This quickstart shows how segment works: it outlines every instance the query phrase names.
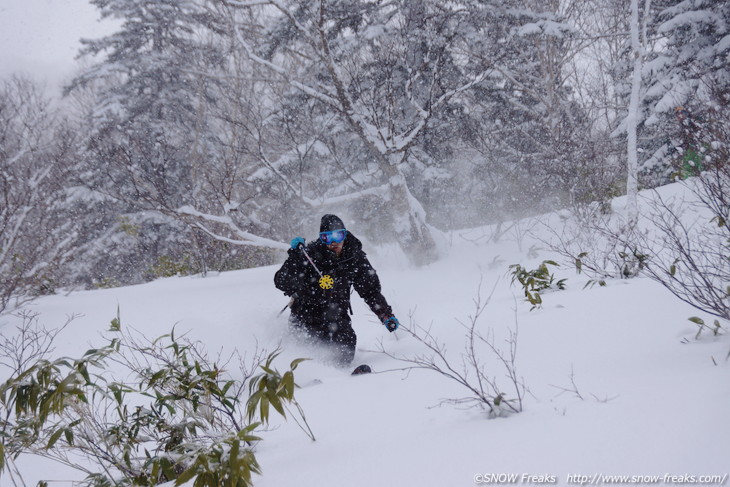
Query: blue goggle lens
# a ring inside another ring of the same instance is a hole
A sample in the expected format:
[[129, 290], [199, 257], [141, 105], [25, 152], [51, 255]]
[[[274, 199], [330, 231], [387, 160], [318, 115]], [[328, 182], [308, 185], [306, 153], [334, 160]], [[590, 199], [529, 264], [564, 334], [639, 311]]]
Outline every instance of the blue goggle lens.
[[319, 235], [320, 240], [327, 244], [344, 242], [347, 232], [345, 229], [339, 229], [325, 232], [321, 232]]

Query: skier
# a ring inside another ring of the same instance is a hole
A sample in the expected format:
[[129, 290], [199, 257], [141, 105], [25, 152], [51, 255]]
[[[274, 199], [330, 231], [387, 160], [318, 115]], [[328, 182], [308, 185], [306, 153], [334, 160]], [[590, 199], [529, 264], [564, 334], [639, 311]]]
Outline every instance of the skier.
[[348, 231], [340, 218], [329, 213], [321, 218], [319, 239], [306, 245], [303, 237], [296, 237], [292, 240], [287, 259], [274, 276], [275, 286], [292, 298], [289, 325], [295, 333], [312, 341], [325, 344], [332, 349], [337, 364], [343, 366], [349, 365], [354, 357], [356, 345], [356, 335], [351, 324], [350, 294], [352, 286], [391, 333], [400, 325], [381, 291], [380, 281], [362, 249], [362, 242]]

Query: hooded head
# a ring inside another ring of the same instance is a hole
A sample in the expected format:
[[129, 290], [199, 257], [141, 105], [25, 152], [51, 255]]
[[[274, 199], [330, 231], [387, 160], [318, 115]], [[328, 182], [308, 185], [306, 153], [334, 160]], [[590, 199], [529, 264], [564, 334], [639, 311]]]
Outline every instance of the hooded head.
[[329, 232], [327, 231], [346, 229], [345, 225], [340, 218], [335, 215], [331, 214], [325, 214], [321, 220], [320, 228], [320, 232]]
[[342, 252], [347, 233], [344, 224], [340, 218], [331, 214], [327, 214], [322, 217], [320, 227], [320, 241], [327, 245], [328, 249], [333, 252], [339, 257]]

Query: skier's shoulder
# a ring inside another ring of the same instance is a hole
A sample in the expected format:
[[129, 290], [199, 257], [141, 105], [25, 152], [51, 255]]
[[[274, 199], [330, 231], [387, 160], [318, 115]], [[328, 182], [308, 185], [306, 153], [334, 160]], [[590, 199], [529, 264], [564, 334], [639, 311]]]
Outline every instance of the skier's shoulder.
[[364, 256], [365, 254], [361, 240], [352, 233], [348, 232], [345, 241], [345, 248], [349, 250], [351, 253]]
[[311, 267], [310, 261], [314, 263], [317, 267], [330, 265], [333, 258], [330, 251], [324, 243], [317, 239], [306, 244], [303, 250], [298, 250], [298, 262], [306, 267]]
[[348, 232], [345, 242], [344, 250], [345, 256], [343, 257], [347, 260], [351, 260], [356, 262], [367, 261], [367, 254], [363, 249], [363, 245], [361, 241], [353, 234]]
[[305, 249], [310, 255], [312, 254], [316, 254], [321, 253], [322, 249], [321, 241], [318, 239], [310, 241], [305, 245]]

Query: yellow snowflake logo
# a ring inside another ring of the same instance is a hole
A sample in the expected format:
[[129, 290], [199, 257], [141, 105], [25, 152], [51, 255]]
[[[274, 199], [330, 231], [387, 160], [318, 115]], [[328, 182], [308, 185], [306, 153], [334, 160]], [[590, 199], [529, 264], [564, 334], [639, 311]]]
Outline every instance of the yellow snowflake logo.
[[319, 286], [323, 289], [332, 289], [332, 288], [334, 284], [334, 280], [331, 276], [327, 275], [323, 275], [320, 279], [319, 282]]

